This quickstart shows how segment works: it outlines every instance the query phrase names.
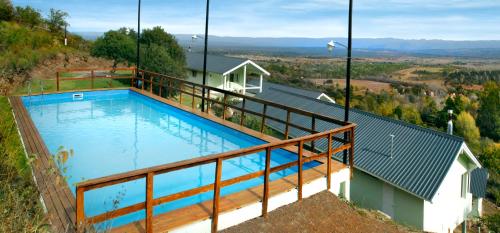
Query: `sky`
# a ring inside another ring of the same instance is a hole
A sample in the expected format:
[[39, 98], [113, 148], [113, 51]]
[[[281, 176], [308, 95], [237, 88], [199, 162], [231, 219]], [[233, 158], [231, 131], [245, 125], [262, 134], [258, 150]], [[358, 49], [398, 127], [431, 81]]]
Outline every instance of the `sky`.
[[[353, 38], [441, 39], [448, 40], [500, 40], [500, 0], [354, 0], [353, 27]], [[320, 38], [347, 37], [347, 24], [348, 0], [212, 0], [210, 7], [210, 21], [209, 34], [220, 36], [266, 37], [299, 37]], [[29, 5], [40, 10], [45, 16], [51, 8], [59, 9], [69, 13], [70, 32], [101, 32], [122, 27], [137, 28], [137, 0], [11, 0], [15, 6]], [[202, 34], [204, 30], [206, 0], [142, 0], [142, 8], [141, 27], [147, 28], [159, 25], [174, 34]]]

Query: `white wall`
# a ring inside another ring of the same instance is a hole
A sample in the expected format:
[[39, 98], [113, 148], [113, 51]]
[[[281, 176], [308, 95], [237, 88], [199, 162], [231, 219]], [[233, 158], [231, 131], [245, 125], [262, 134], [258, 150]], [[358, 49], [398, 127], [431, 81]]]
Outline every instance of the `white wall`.
[[435, 232], [451, 232], [460, 224], [464, 221], [464, 217], [470, 213], [472, 209], [472, 194], [468, 191], [466, 198], [462, 198], [461, 193], [462, 174], [473, 170], [474, 166], [470, 160], [465, 155], [461, 155], [457, 160], [455, 160], [432, 201], [433, 202], [424, 201], [424, 231]]
[[[222, 213], [219, 216], [218, 230], [222, 230], [249, 220], [261, 216], [262, 204], [261, 202], [256, 202], [234, 210]], [[350, 172], [349, 168], [345, 168], [337, 172], [332, 173], [331, 180], [331, 187], [330, 192], [336, 195], [339, 195], [340, 187], [342, 182], [345, 182], [346, 194], [346, 199], [349, 200], [349, 194]], [[288, 191], [278, 194], [269, 198], [268, 211], [274, 210], [282, 206], [290, 204], [297, 201], [297, 189], [292, 189]], [[169, 232], [182, 233], [186, 233], [197, 232], [202, 233], [206, 232], [209, 233], [211, 228], [211, 218], [193, 223], [172, 230]], [[303, 185], [303, 198], [306, 198], [327, 189], [326, 188], [326, 177], [322, 177]]]

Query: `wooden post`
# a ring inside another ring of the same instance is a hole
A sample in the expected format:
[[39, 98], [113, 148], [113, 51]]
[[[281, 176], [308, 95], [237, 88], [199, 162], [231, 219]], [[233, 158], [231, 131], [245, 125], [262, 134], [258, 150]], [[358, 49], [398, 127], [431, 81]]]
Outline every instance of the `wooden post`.
[[91, 70], [91, 89], [95, 88], [94, 87], [94, 70]]
[[354, 169], [354, 127], [352, 127], [349, 134], [350, 134], [350, 142], [349, 142], [351, 146], [350, 145], [349, 154], [349, 165], [351, 178], [352, 180]]
[[153, 93], [153, 76], [151, 76], [150, 79], [150, 93]]
[[327, 190], [330, 190], [331, 186], [331, 179], [332, 161], [331, 155], [332, 157], [332, 133], [329, 133], [328, 136], [328, 149], [326, 159], [327, 157]]
[[134, 83], [136, 75], [136, 71], [134, 68], [132, 72], [131, 83], [131, 87], [134, 87]]
[[267, 108], [267, 104], [264, 104], [264, 106], [262, 116], [261, 125], [260, 132], [262, 133], [264, 130], [266, 115]]
[[[312, 117], [312, 127], [311, 125], [312, 134], [315, 134], [316, 132], [316, 118], [314, 114]], [[314, 154], [315, 148], [315, 141], [317, 140], [312, 140], [311, 143], [311, 150]]]
[[179, 86], [179, 102], [182, 106], [182, 102], [183, 90], [184, 85], [181, 83]]
[[162, 96], [163, 82], [163, 77], [160, 77], [159, 84], [159, 94], [158, 94], [161, 98]]
[[195, 106], [195, 86], [193, 83], [192, 88], [192, 107], [194, 110]]
[[141, 88], [143, 92], [144, 90], [144, 83], [145, 85], [144, 81], [145, 81], [144, 75], [144, 71], [142, 71], [141, 74]]
[[152, 233], [153, 231], [153, 183], [154, 173], [149, 173], [147, 174], [146, 181], [146, 230], [147, 233]]
[[299, 201], [302, 200], [302, 194], [303, 176], [302, 178], [303, 172], [303, 151], [304, 143], [302, 140], [299, 142], [298, 155], [298, 199]]
[[223, 100], [223, 117], [224, 121], [226, 118], [226, 110], [227, 106], [226, 108], [227, 95], [228, 94], [224, 93]]
[[271, 151], [271, 147], [267, 147], [266, 150], [266, 158], [264, 176], [264, 188], [263, 192], [262, 209], [262, 215], [263, 217], [267, 216], [268, 203], [269, 195], [269, 186], [270, 180], [269, 182], [270, 170], [270, 165]]
[[60, 89], [60, 75], [58, 70], [56, 73], [56, 90], [59, 91]]
[[286, 140], [288, 139], [289, 131], [290, 117], [291, 113], [290, 110], [287, 109], [286, 125], [285, 126], [285, 134], [284, 139]]
[[84, 212], [84, 189], [80, 187], [77, 187], [76, 198], [76, 222], [77, 232], [84, 232], [85, 215]]
[[[207, 90], [207, 96], [206, 101], [205, 101], [207, 106], [206, 107], [206, 112], [209, 113], [210, 107], [210, 89]], [[203, 98], [206, 98], [203, 96], [202, 94]]]
[[220, 186], [222, 171], [222, 164], [223, 160], [220, 158], [218, 158], [216, 164], [216, 168], [214, 186], [213, 208], [212, 217], [212, 228], [211, 233], [216, 233], [217, 232], [218, 218], [219, 205], [220, 193]]
[[171, 78], [168, 82], [169, 82], [169, 86], [168, 97], [172, 97], [173, 95], [172, 96], [173, 87], [173, 83], [172, 85], [173, 81]]
[[245, 114], [245, 108], [246, 102], [246, 98], [243, 98], [242, 106], [241, 117], [240, 121], [240, 125], [243, 126]]

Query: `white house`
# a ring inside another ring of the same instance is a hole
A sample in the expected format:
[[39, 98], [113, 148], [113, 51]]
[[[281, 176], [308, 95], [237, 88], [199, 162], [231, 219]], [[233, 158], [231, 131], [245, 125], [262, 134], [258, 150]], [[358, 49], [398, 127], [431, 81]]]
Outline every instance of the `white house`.
[[[263, 76], [269, 76], [270, 73], [251, 60], [223, 56], [207, 55], [207, 85], [218, 88], [244, 94], [249, 90], [255, 90], [262, 91]], [[187, 73], [188, 81], [199, 83], [202, 83], [203, 77], [203, 71], [204, 59], [203, 54], [195, 53], [186, 53]], [[251, 83], [256, 83], [256, 85], [249, 84], [251, 80], [257, 80]]]
[[[417, 229], [430, 232], [451, 232], [466, 219], [480, 214], [481, 198], [471, 190], [471, 177], [481, 166], [469, 149], [462, 138], [444, 133], [362, 111], [353, 108], [350, 112], [350, 121], [357, 124], [355, 139], [355, 172], [350, 184], [350, 200], [361, 207], [378, 210], [384, 213], [398, 223], [411, 226]], [[272, 83], [273, 88], [264, 88], [263, 92], [255, 95], [260, 98], [310, 111], [343, 119], [344, 113], [343, 106], [320, 100], [311, 96], [303, 95], [294, 88]], [[311, 119], [293, 117], [292, 122], [299, 125], [310, 126]], [[267, 125], [279, 132], [284, 132], [284, 125], [268, 120]], [[472, 178], [472, 188], [481, 183], [484, 191], [486, 176]], [[324, 130], [338, 127], [324, 122], [316, 122], [317, 130]], [[286, 114], [268, 109], [268, 114], [275, 118], [286, 119]], [[289, 135], [295, 137], [302, 135], [300, 130], [290, 129]], [[317, 142], [317, 148], [326, 149], [326, 142]], [[247, 103], [246, 108], [260, 108]], [[342, 154], [336, 154], [336, 158], [342, 161]]]

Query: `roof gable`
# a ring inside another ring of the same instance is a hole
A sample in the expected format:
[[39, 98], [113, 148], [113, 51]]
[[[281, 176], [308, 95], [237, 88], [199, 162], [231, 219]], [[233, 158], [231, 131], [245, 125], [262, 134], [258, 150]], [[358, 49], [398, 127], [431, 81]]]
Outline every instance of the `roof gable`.
[[[244, 65], [249, 64], [253, 66], [258, 70], [267, 75], [270, 75], [269, 72], [264, 69], [255, 63], [249, 60], [239, 58], [222, 56], [212, 55], [207, 55], [207, 71], [220, 74], [226, 75], [230, 73]], [[203, 54], [197, 53], [186, 53], [186, 64], [187, 68], [192, 70], [203, 71], [204, 59]]]
[[[237, 58], [221, 56], [211, 55], [207, 55], [207, 71], [221, 74], [241, 64], [247, 60]], [[194, 70], [201, 71], [203, 70], [204, 58], [203, 54], [197, 53], [186, 53], [186, 62], [187, 68]]]

